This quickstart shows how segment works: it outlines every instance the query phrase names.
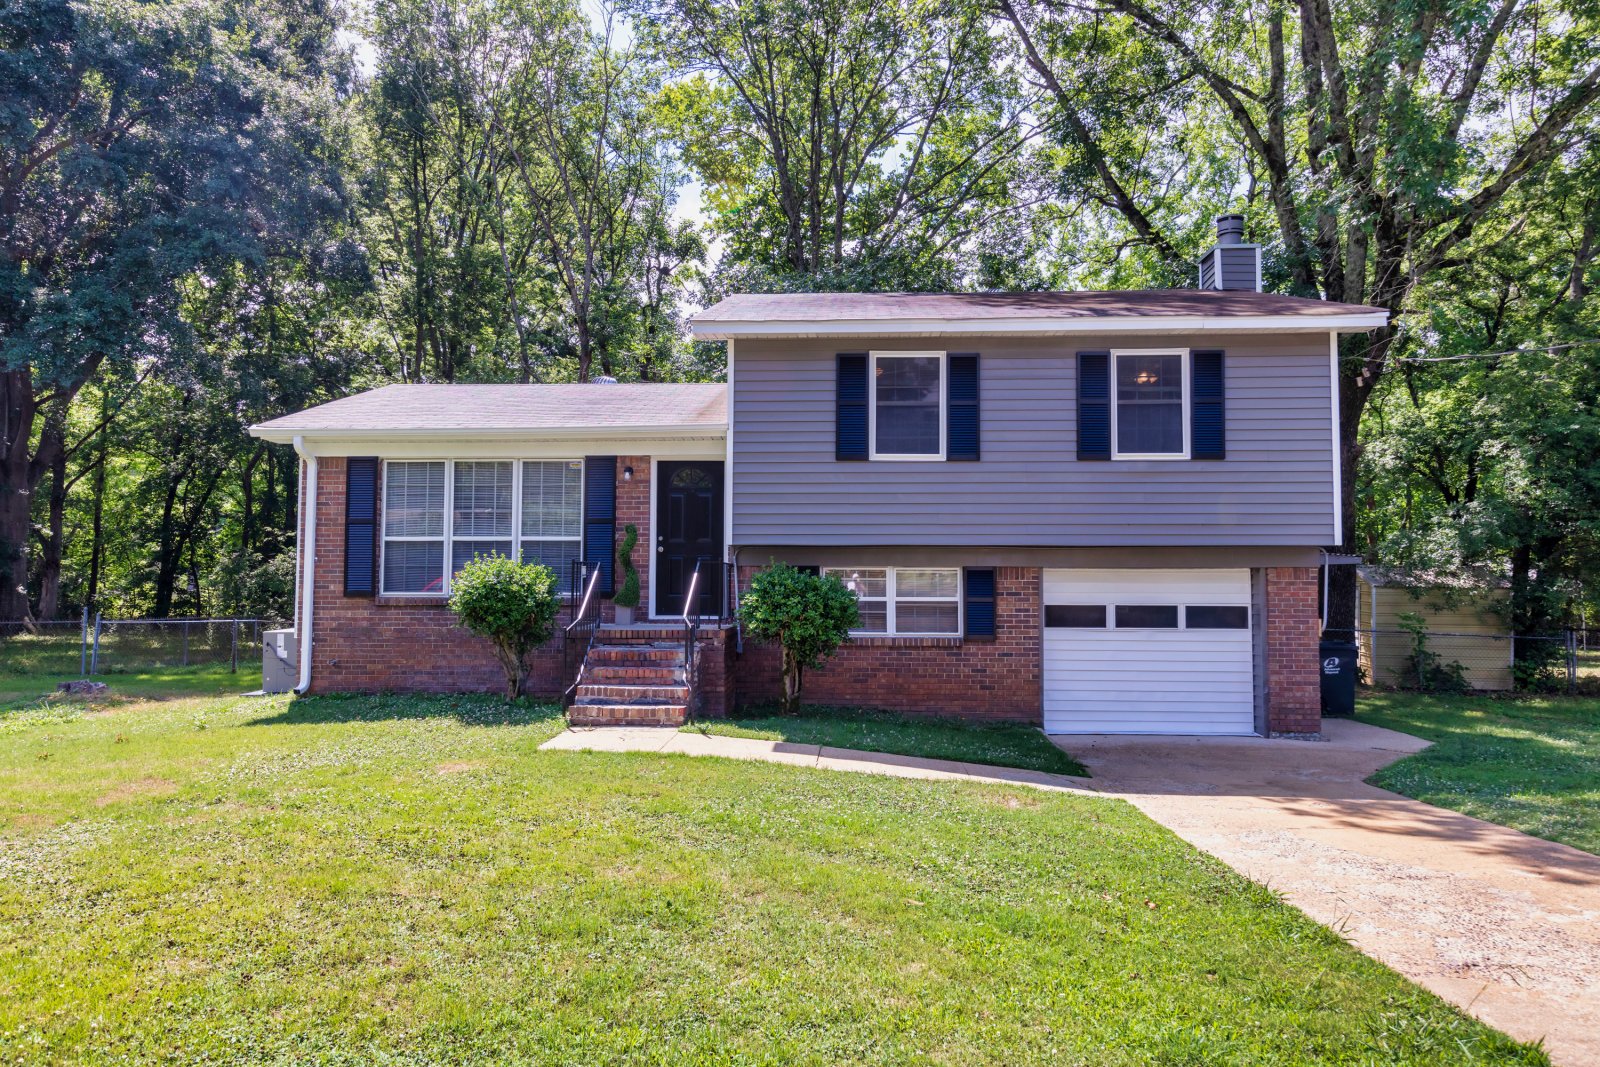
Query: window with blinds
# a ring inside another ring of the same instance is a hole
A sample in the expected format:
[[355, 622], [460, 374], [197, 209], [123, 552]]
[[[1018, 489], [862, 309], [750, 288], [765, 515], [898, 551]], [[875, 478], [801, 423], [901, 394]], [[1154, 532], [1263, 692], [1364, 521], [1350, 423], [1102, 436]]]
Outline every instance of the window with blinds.
[[583, 464], [581, 460], [514, 461], [510, 460], [437, 461], [389, 461], [384, 464], [382, 592], [386, 594], [447, 595], [451, 577], [474, 558], [489, 556], [517, 557], [555, 569], [562, 589], [572, 561], [581, 558]]

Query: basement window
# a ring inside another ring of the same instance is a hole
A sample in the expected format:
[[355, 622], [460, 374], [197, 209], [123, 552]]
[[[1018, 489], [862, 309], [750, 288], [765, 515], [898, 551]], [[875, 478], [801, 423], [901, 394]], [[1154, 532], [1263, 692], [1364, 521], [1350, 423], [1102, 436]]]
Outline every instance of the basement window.
[[860, 622], [852, 633], [863, 636], [959, 636], [961, 631], [960, 568], [865, 568], [829, 567], [823, 573], [839, 578], [857, 597]]

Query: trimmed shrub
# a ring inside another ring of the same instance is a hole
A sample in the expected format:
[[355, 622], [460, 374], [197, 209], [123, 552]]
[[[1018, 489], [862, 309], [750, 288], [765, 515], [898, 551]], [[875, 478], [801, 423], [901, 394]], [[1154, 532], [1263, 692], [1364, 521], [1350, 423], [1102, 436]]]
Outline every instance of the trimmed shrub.
[[481, 556], [468, 563], [452, 581], [450, 604], [462, 627], [489, 640], [507, 677], [507, 700], [519, 699], [526, 689], [529, 655], [553, 636], [559, 605], [556, 572], [542, 565], [522, 563], [497, 555]]
[[780, 562], [756, 574], [740, 601], [740, 618], [747, 631], [757, 639], [778, 642], [782, 652], [783, 710], [792, 714], [799, 706], [804, 670], [816, 668], [849, 638], [849, 631], [860, 622], [856, 597], [837, 577], [814, 575]]

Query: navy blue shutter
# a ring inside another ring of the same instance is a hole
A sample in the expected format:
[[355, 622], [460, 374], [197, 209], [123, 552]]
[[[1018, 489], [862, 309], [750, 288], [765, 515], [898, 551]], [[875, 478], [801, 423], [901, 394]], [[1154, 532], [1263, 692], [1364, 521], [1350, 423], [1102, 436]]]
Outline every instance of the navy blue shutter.
[[344, 547], [344, 592], [346, 596], [371, 596], [376, 593], [378, 485], [379, 458], [373, 457], [353, 457], [347, 460]]
[[800, 572], [812, 576], [820, 576], [821, 570], [819, 565], [797, 565], [795, 569]]
[[836, 460], [868, 460], [868, 355], [860, 353], [844, 353], [837, 355], [836, 395]]
[[610, 595], [614, 589], [614, 564], [616, 553], [616, 488], [617, 456], [588, 456], [584, 462], [584, 529], [583, 552], [585, 561], [598, 565], [601, 575], [597, 589], [602, 595]]
[[963, 573], [964, 585], [964, 607], [965, 637], [969, 640], [992, 640], [996, 634], [996, 572], [994, 568], [965, 568]]
[[979, 355], [975, 353], [951, 353], [948, 358], [946, 459], [954, 461], [976, 461], [980, 459]]
[[1225, 458], [1225, 382], [1224, 353], [1220, 351], [1194, 351], [1192, 355], [1191, 380], [1191, 458], [1206, 460], [1220, 460]]
[[1078, 376], [1077, 419], [1077, 458], [1081, 460], [1109, 460], [1111, 456], [1111, 418], [1110, 353], [1105, 351], [1077, 352]]

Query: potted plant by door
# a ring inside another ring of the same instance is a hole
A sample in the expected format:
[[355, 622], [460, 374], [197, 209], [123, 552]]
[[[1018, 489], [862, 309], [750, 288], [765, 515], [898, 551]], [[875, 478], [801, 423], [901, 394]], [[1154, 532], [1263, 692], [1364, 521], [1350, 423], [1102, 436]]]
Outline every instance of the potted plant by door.
[[622, 625], [631, 625], [634, 621], [634, 613], [640, 601], [640, 585], [638, 572], [632, 561], [631, 554], [637, 542], [638, 534], [636, 525], [629, 524], [625, 527], [618, 553], [618, 558], [623, 574], [622, 582], [613, 597], [616, 621]]

